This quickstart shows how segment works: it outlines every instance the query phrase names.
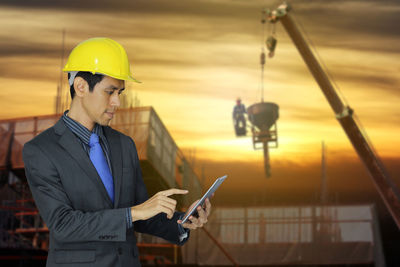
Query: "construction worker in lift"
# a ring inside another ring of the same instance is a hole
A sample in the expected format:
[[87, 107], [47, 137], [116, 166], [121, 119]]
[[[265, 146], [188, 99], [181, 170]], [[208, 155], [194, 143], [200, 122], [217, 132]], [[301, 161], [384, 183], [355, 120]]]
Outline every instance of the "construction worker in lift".
[[246, 134], [246, 120], [244, 115], [246, 112], [246, 110], [244, 104], [241, 103], [241, 99], [239, 98], [237, 98], [236, 103], [233, 110], [233, 118], [234, 122], [235, 132], [237, 136], [245, 136]]

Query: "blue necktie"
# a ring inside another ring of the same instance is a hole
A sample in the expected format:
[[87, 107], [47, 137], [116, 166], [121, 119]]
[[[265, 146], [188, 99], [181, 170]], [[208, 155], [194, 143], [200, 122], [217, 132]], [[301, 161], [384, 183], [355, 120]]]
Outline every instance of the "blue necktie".
[[101, 146], [99, 143], [99, 138], [97, 134], [93, 133], [92, 134], [89, 143], [90, 148], [89, 155], [90, 158], [102, 181], [112, 202], [114, 202], [114, 191], [113, 178], [112, 176], [104, 154]]

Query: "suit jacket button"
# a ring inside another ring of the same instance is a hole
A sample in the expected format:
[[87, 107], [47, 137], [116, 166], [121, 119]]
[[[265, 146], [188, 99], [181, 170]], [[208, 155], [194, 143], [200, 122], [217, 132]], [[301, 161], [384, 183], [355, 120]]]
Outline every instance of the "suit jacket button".
[[122, 255], [122, 248], [120, 246], [118, 249], [118, 254], [121, 255]]

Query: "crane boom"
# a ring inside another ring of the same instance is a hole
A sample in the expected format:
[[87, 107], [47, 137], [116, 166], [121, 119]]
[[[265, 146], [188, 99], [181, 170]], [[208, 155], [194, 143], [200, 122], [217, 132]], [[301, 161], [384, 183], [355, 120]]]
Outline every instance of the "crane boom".
[[338, 120], [368, 172], [373, 181], [375, 186], [399, 229], [400, 229], [400, 194], [398, 189], [389, 176], [383, 165], [374, 151], [366, 138], [362, 133], [353, 116], [354, 112], [349, 106], [345, 106], [337, 94], [328, 77], [317, 60], [294, 22], [288, 13], [290, 10], [289, 4], [284, 3], [275, 10], [268, 13], [268, 20], [273, 23], [280, 21], [294, 43], [310, 71], [319, 85], [335, 114]]

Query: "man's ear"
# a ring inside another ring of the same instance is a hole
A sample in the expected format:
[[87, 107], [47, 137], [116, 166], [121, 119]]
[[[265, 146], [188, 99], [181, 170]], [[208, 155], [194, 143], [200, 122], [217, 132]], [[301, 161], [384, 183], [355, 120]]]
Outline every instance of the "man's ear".
[[74, 80], [74, 87], [75, 93], [78, 97], [82, 97], [89, 91], [89, 87], [87, 82], [81, 77], [76, 77]]

